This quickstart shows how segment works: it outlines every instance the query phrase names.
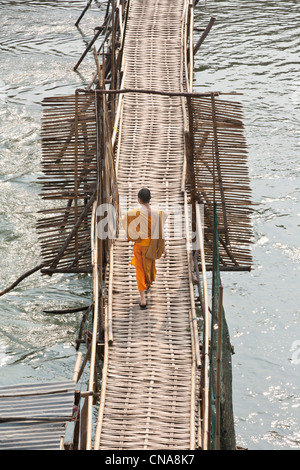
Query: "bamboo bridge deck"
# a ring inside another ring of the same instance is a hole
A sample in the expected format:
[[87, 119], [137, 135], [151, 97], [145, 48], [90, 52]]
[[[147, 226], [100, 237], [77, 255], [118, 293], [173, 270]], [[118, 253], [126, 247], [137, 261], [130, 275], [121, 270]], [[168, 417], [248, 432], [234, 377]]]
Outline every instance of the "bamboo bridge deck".
[[[197, 414], [195, 404], [197, 380], [192, 344], [191, 310], [193, 306], [190, 294], [190, 285], [186, 238], [165, 241], [168, 255], [157, 263], [157, 279], [147, 295], [147, 311], [140, 310], [134, 268], [129, 265], [132, 252], [131, 244], [121, 239], [115, 242], [113, 248], [113, 263], [109, 266], [112, 273], [112, 323], [113, 343], [108, 349], [108, 359], [104, 375], [100, 411], [96, 430], [95, 449], [195, 449], [195, 436], [197, 425]], [[120, 123], [117, 159], [117, 176], [119, 196], [127, 199], [129, 207], [136, 207], [138, 190], [142, 187], [150, 187], [153, 203], [162, 208], [178, 205], [184, 208], [184, 195], [182, 191], [182, 177], [184, 170], [184, 109], [181, 97], [157, 96], [150, 94], [131, 93], [123, 97], [122, 112]], [[124, 51], [124, 59], [126, 70], [124, 88], [157, 90], [168, 92], [184, 92], [183, 59], [184, 49], [182, 37], [185, 0], [159, 0], [151, 1], [132, 0], [130, 5]]]

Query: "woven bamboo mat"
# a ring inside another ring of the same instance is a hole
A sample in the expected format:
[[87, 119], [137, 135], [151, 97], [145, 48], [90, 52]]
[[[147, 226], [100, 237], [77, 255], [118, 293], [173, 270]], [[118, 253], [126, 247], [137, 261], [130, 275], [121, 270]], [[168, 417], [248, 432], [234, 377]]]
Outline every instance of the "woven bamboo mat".
[[[124, 240], [117, 240], [114, 246], [113, 283], [113, 344], [109, 348], [105, 401], [101, 423], [100, 449], [189, 449], [191, 444], [191, 402], [194, 391], [192, 379], [193, 357], [189, 311], [191, 307], [187, 261], [186, 242], [184, 238], [166, 240], [168, 257], [157, 262], [157, 279], [147, 295], [148, 307], [146, 311], [140, 309], [134, 269], [130, 264], [133, 245]], [[178, 204], [183, 207], [184, 201], [181, 189], [184, 155], [184, 129], [183, 108], [181, 98], [131, 93], [124, 97], [122, 117], [119, 129], [120, 137], [118, 148], [118, 183], [120, 197], [126, 197], [130, 208], [137, 205], [137, 192], [142, 187], [149, 187], [152, 194], [152, 203], [163, 208], [167, 205]], [[182, 91], [182, 42], [181, 37], [184, 0], [131, 0], [124, 51], [127, 70], [124, 87], [152, 89], [167, 91]]]

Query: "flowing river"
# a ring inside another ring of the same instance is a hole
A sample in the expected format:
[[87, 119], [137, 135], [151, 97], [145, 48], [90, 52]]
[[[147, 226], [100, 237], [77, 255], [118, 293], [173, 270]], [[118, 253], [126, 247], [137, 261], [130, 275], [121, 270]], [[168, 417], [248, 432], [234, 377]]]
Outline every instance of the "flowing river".
[[[215, 25], [195, 58], [194, 91], [218, 91], [243, 93], [236, 98], [243, 104], [253, 202], [253, 269], [251, 273], [221, 273], [224, 287], [224, 306], [234, 348], [233, 371], [234, 410], [238, 445], [254, 450], [291, 450], [300, 448], [300, 339], [299, 276], [300, 254], [299, 240], [300, 94], [300, 4], [298, 0], [273, 1], [235, 0], [227, 1], [199, 0], [195, 21], [198, 28], [204, 28], [212, 16], [216, 17]], [[44, 202], [40, 199], [41, 151], [40, 131], [42, 111], [41, 102], [44, 97], [74, 93], [75, 88], [89, 84], [95, 67], [92, 54], [88, 55], [75, 74], [73, 68], [92, 36], [94, 27], [99, 26], [106, 7], [106, 1], [95, 1], [77, 29], [74, 24], [86, 4], [86, 0], [70, 1], [50, 1], [0, 0], [0, 290], [8, 286], [19, 276], [40, 263], [40, 250], [35, 226]], [[48, 315], [42, 311], [90, 304], [92, 281], [91, 276], [69, 275], [42, 276], [38, 273], [28, 278], [7, 295], [0, 298], [0, 384], [63, 379], [72, 375], [75, 362], [74, 343], [82, 314]]]

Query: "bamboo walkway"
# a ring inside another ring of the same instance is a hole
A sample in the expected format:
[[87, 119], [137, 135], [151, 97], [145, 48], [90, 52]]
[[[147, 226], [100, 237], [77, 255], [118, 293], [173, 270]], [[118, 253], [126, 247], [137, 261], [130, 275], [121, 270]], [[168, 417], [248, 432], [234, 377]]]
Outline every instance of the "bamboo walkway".
[[[195, 449], [198, 424], [198, 412], [195, 400], [199, 370], [195, 365], [191, 317], [193, 305], [186, 238], [166, 239], [168, 257], [157, 262], [157, 279], [147, 295], [148, 307], [146, 311], [140, 310], [134, 268], [129, 265], [133, 246], [121, 238], [114, 243], [110, 270], [112, 286], [112, 326], [113, 342], [108, 348], [108, 355], [103, 371], [102, 392], [95, 436], [95, 449]], [[129, 207], [136, 207], [138, 190], [142, 187], [150, 187], [153, 205], [163, 208], [179, 205], [183, 208], [186, 201], [182, 186], [184, 167], [184, 104], [181, 97], [158, 96], [150, 94], [132, 93], [123, 96], [122, 109], [118, 134], [117, 167], [118, 186], [120, 199], [127, 198]], [[124, 52], [124, 61], [126, 69], [124, 88], [156, 90], [167, 92], [184, 92], [184, 54], [183, 33], [185, 9], [188, 3], [184, 0], [131, 0], [128, 19]]]

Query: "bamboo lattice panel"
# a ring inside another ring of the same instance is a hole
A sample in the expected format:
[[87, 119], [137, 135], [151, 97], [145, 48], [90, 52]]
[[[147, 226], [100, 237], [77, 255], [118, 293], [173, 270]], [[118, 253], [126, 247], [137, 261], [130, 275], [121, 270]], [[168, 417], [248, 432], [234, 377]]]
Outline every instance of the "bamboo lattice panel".
[[[46, 98], [43, 102], [44, 109], [42, 127], [42, 167], [44, 176], [40, 178], [42, 185], [42, 197], [46, 201], [47, 207], [38, 223], [38, 229], [41, 245], [43, 261], [47, 262], [56, 256], [70, 231], [78, 220], [87, 202], [95, 190], [97, 178], [96, 151], [96, 132], [95, 99], [94, 95], [86, 94], [50, 98]], [[57, 265], [58, 269], [90, 267], [91, 263], [90, 246], [90, 210], [84, 218], [80, 227]]]
[[213, 203], [215, 198], [217, 205], [218, 223], [220, 243], [220, 266], [227, 267], [251, 267], [252, 259], [250, 247], [253, 234], [251, 219], [252, 208], [250, 183], [247, 162], [247, 146], [243, 131], [242, 108], [241, 103], [210, 97], [192, 97], [191, 102], [191, 113], [192, 121], [191, 125], [193, 172], [195, 179], [195, 187], [198, 200], [204, 204], [205, 224], [205, 239], [206, 261], [208, 265], [212, 265], [213, 251]]
[[[196, 423], [191, 423], [191, 403], [195, 389], [192, 383], [193, 358], [189, 312], [191, 307], [188, 276], [186, 241], [183, 237], [167, 240], [168, 259], [157, 262], [158, 273], [156, 281], [147, 295], [148, 307], [146, 311], [140, 310], [134, 268], [128, 264], [131, 258], [132, 246], [127, 241], [117, 240], [114, 246], [113, 283], [113, 345], [109, 347], [106, 396], [101, 424], [100, 449], [189, 449], [191, 444], [191, 433], [195, 433]], [[152, 194], [152, 205], [167, 209], [175, 205], [183, 210], [184, 199], [181, 189], [185, 148], [184, 143], [184, 107], [181, 98], [131, 93], [123, 97], [123, 109], [119, 131], [118, 154], [118, 185], [120, 200], [126, 200], [124, 209], [136, 206], [138, 189], [148, 186]], [[184, 0], [158, 0], [154, 1], [132, 0], [130, 5], [124, 51], [126, 68], [125, 88], [154, 89], [162, 91], [182, 91], [183, 44], [181, 35]]]

